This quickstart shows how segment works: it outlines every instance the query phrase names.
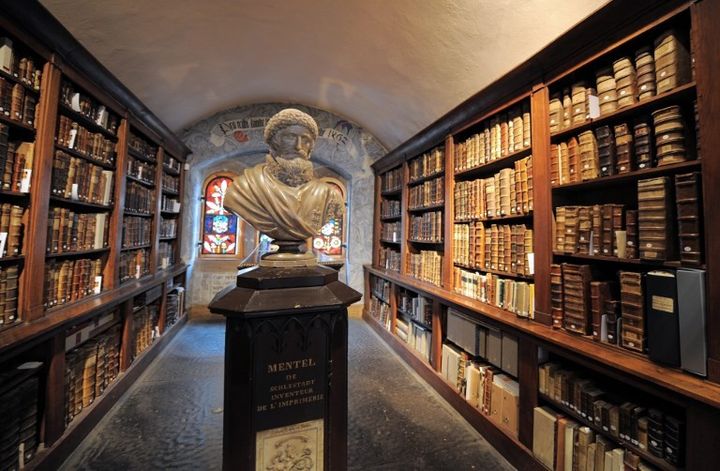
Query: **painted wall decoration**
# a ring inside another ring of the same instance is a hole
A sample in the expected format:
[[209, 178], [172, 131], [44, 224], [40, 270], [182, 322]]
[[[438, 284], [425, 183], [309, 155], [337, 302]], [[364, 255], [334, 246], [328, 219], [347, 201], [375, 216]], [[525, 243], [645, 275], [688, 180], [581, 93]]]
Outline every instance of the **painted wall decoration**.
[[225, 192], [232, 181], [232, 177], [220, 176], [209, 181], [205, 189], [202, 246], [201, 253], [205, 255], [231, 255], [237, 253], [238, 225], [238, 216], [226, 211], [224, 207]]
[[[263, 141], [263, 130], [267, 119], [285, 107], [295, 107], [311, 115], [318, 123], [320, 134], [311, 157], [319, 177], [335, 177], [346, 186], [347, 209], [345, 219], [336, 229], [326, 228], [330, 236], [326, 244], [332, 245], [332, 233], [344, 226], [346, 233], [345, 267], [341, 272], [341, 280], [358, 290], [363, 290], [362, 265], [371, 262], [372, 239], [367, 236], [367, 228], [372, 227], [374, 179], [370, 164], [388, 152], [383, 145], [360, 126], [344, 118], [320, 109], [292, 103], [268, 103], [242, 106], [223, 111], [197, 123], [182, 133], [182, 139], [192, 151], [188, 161], [190, 168], [187, 173], [184, 200], [188, 202], [188, 210], [184, 212], [182, 258], [191, 265], [199, 253], [198, 242], [201, 238], [202, 228], [198, 219], [204, 180], [213, 174], [223, 172], [237, 173], [264, 160], [269, 148]], [[192, 305], [207, 304], [214, 294], [219, 279], [228, 279], [235, 274], [235, 267], [225, 269], [227, 273], [220, 273], [201, 259], [191, 270], [190, 301]], [[244, 253], [250, 252], [246, 246]]]

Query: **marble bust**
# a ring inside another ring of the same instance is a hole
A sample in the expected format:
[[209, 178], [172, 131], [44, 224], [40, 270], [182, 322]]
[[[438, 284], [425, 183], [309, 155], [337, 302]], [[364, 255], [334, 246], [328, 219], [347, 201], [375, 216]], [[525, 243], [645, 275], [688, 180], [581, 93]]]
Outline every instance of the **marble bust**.
[[316, 234], [329, 217], [339, 214], [344, 208], [341, 194], [335, 187], [315, 178], [313, 166], [309, 159], [318, 135], [318, 126], [313, 118], [300, 110], [289, 108], [279, 112], [269, 119], [264, 130], [264, 138], [270, 149], [270, 153], [264, 162], [246, 170], [232, 182], [226, 193], [224, 201], [225, 208], [237, 214], [247, 221], [257, 230], [268, 235], [280, 248], [279, 253], [266, 255], [259, 264], [267, 266], [306, 266], [316, 263], [312, 253], [304, 253], [302, 247], [305, 240]]

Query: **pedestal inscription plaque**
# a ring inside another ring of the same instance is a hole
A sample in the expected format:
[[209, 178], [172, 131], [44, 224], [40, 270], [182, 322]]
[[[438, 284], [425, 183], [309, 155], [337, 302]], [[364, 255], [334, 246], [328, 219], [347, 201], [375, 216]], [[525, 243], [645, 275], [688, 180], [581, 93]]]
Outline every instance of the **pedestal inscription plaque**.
[[275, 471], [296, 469], [310, 471], [347, 469], [347, 305], [360, 299], [360, 294], [337, 281], [337, 272], [323, 266], [285, 269], [262, 267], [245, 270], [238, 277], [237, 286], [229, 288], [218, 294], [210, 305], [211, 312], [226, 315], [226, 343], [223, 469]]

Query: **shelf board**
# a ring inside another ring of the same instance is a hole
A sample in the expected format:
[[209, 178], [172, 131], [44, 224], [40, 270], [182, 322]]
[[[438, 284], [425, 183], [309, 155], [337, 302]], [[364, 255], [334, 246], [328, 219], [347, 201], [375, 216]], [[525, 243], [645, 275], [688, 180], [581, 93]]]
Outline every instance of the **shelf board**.
[[180, 213], [178, 210], [177, 212], [175, 211], [161, 210], [161, 213], [164, 215], [172, 215], [176, 216], [180, 214]]
[[690, 171], [701, 166], [701, 160], [689, 160], [689, 161], [658, 167], [637, 170], [623, 174], [601, 177], [595, 179], [579, 182], [567, 183], [551, 187], [553, 192], [580, 190], [599, 187], [603, 188], [612, 185], [634, 181], [643, 178], [677, 173], [684, 170]]
[[100, 249], [93, 249], [78, 251], [68, 252], [50, 253], [46, 253], [46, 258], [50, 259], [55, 258], [72, 258], [102, 254], [102, 253], [109, 252], [110, 248], [109, 247], [105, 247]]
[[696, 82], [690, 82], [667, 92], [639, 102], [635, 104], [621, 108], [615, 111], [584, 122], [556, 132], [550, 135], [552, 141], [554, 142], [569, 138], [597, 126], [619, 121], [626, 119], [641, 112], [647, 112], [651, 108], [659, 108], [669, 103], [681, 100], [695, 94]]
[[61, 101], [60, 100], [59, 105], [61, 113], [66, 115], [79, 123], [88, 130], [102, 134], [109, 139], [117, 143], [118, 138], [116, 134], [112, 132], [85, 115], [73, 109], [67, 104]]
[[0, 189], [0, 196], [6, 196], [16, 198], [28, 198], [30, 195], [30, 193], [26, 193], [15, 191], [8, 190], [4, 190]]
[[128, 209], [124, 209], [124, 215], [127, 216], [133, 216], [151, 218], [154, 216], [152, 213], [144, 213], [136, 212], [132, 210]]
[[415, 207], [411, 208], [409, 207], [407, 211], [410, 213], [422, 212], [426, 212], [439, 209], [444, 209], [444, 202], [439, 202], [441, 203], [435, 203], [431, 205], [419, 207]]
[[444, 171], [434, 173], [414, 179], [410, 179], [408, 183], [408, 186], [415, 186], [426, 181], [428, 181], [436, 178], [441, 177], [444, 175]]
[[170, 189], [164, 188], [161, 189], [162, 193], [167, 195], [174, 196], [180, 196], [178, 191]]
[[385, 190], [381, 192], [381, 196], [393, 196], [400, 195], [402, 191], [402, 187], [400, 187], [393, 189]]
[[571, 417], [575, 420], [591, 429], [614, 443], [631, 451], [643, 459], [661, 470], [668, 471], [676, 471], [678, 468], [664, 460], [653, 455], [647, 451], [643, 450], [626, 440], [615, 436], [605, 431], [599, 426], [593, 422], [589, 421], [574, 410], [562, 404], [548, 396], [542, 393], [538, 392], [538, 396], [544, 401], [556, 409]]
[[177, 236], [162, 236], [158, 239], [161, 241], [169, 241], [176, 240], [177, 238]]
[[553, 256], [582, 260], [595, 261], [626, 265], [634, 265], [650, 267], [685, 268], [705, 269], [705, 265], [687, 265], [683, 266], [680, 261], [663, 261], [639, 259], [622, 258], [611, 256], [594, 255], [574, 254], [569, 254], [553, 252]]
[[127, 251], [143, 249], [147, 249], [151, 248], [152, 244], [148, 243], [149, 244], [143, 244], [135, 246], [126, 247], [122, 247], [120, 251]]
[[10, 256], [0, 257], [0, 264], [14, 263], [24, 261], [25, 257], [24, 255], [17, 255], [13, 256]]
[[70, 206], [77, 208], [87, 209], [94, 210], [111, 211], [113, 208], [113, 206], [86, 202], [75, 200], [65, 198], [57, 196], [50, 196], [50, 201], [60, 204]]
[[[15, 75], [7, 72], [3, 70], [0, 70], [0, 77], [1, 77], [8, 81], [19, 84], [25, 88], [27, 92], [28, 91], [32, 93], [36, 96], [40, 94], [40, 89], [35, 88], [29, 84], [21, 80]], [[40, 71], [43, 68], [40, 66]]]
[[36, 129], [32, 126], [27, 124], [20, 121], [14, 120], [10, 118], [2, 113], [0, 113], [0, 122], [9, 126], [12, 133], [12, 129], [18, 131], [24, 135], [29, 137], [35, 135]]
[[141, 179], [127, 173], [126, 178], [129, 180], [137, 183], [146, 187], [150, 189], [154, 189], [156, 185], [152, 182]]
[[122, 286], [127, 284], [131, 282], [145, 283], [146, 281], [150, 280], [153, 275], [150, 273], [144, 273], [140, 278], [136, 278], [133, 276], [129, 277], [125, 279], [120, 279], [120, 285]]
[[527, 147], [505, 156], [478, 166], [458, 171], [455, 172], [455, 180], [464, 180], [472, 177], [494, 172], [511, 164], [531, 154], [532, 147]]
[[55, 143], [55, 147], [59, 150], [70, 155], [87, 161], [95, 165], [99, 166], [108, 170], [115, 170], [114, 163], [106, 162], [80, 152], [74, 149], [69, 148], [65, 146]]
[[380, 239], [380, 242], [384, 243], [391, 244], [401, 245], [401, 241], [393, 241], [384, 239]]
[[157, 164], [157, 160], [156, 159], [152, 159], [145, 156], [139, 152], [135, 150], [130, 147], [128, 147], [128, 155], [135, 159], [140, 160], [144, 162], [156, 165]]
[[444, 243], [442, 240], [438, 241], [428, 241], [413, 239], [407, 239], [408, 242], [417, 244], [436, 245], [443, 245]]
[[380, 218], [381, 221], [394, 221], [399, 220], [401, 219], [401, 215], [398, 215], [394, 216], [385, 216]]
[[511, 314], [499, 308], [480, 302], [431, 284], [419, 281], [415, 278], [387, 270], [366, 265], [365, 269], [372, 274], [429, 297], [443, 300], [445, 304], [479, 314], [536, 339], [559, 350], [590, 360], [594, 368], [606, 369], [632, 376], [636, 380], [640, 380], [658, 386], [667, 392], [693, 399], [720, 409], [720, 386], [705, 379], [687, 373], [677, 368], [672, 368], [650, 361], [647, 357], [638, 355], [628, 355], [626, 351], [580, 336], [571, 334], [561, 330]]
[[177, 170], [173, 168], [163, 165], [162, 167], [164, 172], [168, 174], [169, 175], [175, 176], [179, 176], [180, 174], [180, 170]]
[[465, 269], [474, 271], [490, 273], [501, 276], [506, 276], [504, 277], [533, 281], [534, 277], [533, 275], [527, 275], [486, 268], [474, 267], [455, 262], [453, 262], [454, 266]]
[[453, 223], [459, 223], [482, 222], [491, 223], [509, 221], [522, 220], [531, 219], [533, 216], [532, 212], [521, 214], [512, 214], [505, 216], [494, 217], [488, 218], [477, 217], [460, 219], [455, 219]]

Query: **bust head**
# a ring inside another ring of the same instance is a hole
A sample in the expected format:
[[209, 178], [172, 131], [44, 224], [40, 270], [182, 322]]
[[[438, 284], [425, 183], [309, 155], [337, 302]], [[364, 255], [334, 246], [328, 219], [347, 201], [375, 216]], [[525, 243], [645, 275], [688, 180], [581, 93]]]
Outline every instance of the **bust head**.
[[273, 157], [280, 157], [288, 159], [300, 158], [308, 160], [318, 135], [318, 128], [314, 118], [297, 109], [289, 108], [279, 112], [269, 119], [266, 125], [264, 133], [265, 142], [269, 145]]

